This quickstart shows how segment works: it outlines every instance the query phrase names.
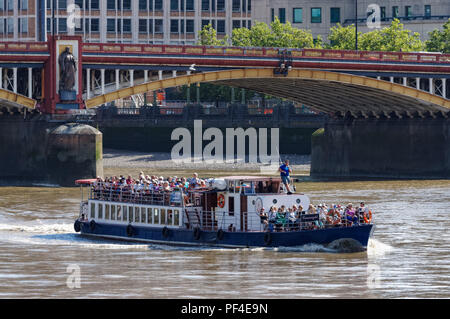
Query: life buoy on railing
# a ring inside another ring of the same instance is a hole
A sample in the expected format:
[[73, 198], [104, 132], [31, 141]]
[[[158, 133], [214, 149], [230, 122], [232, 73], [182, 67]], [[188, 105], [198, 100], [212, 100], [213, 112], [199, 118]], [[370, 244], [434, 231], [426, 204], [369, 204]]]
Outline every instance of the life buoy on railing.
[[130, 237], [132, 237], [134, 233], [133, 226], [130, 224], [129, 224], [126, 229], [127, 235]]
[[368, 214], [364, 214], [364, 222], [368, 224], [371, 223], [372, 219], [372, 212], [369, 210]]
[[168, 228], [168, 227], [165, 226], [162, 230], [162, 236], [165, 238], [169, 237], [169, 232], [170, 232]]
[[333, 219], [329, 220], [333, 225], [339, 224], [341, 221], [341, 217], [340, 213], [336, 210], [334, 209], [330, 209], [327, 214], [327, 216], [331, 217]]
[[223, 208], [225, 205], [225, 196], [222, 194], [221, 193], [218, 197], [218, 202], [217, 200], [218, 207]]
[[221, 229], [219, 229], [217, 233], [217, 238], [218, 240], [222, 240], [224, 236], [224, 231]]
[[76, 220], [74, 224], [74, 229], [76, 232], [80, 232], [81, 228], [81, 222], [78, 220]]
[[89, 230], [94, 231], [95, 227], [96, 227], [96, 223], [95, 220], [91, 220], [90, 224], [89, 222], [90, 228], [91, 229]]
[[195, 227], [197, 228], [194, 228], [193, 235], [195, 240], [199, 240], [201, 235], [201, 231], [199, 227]]

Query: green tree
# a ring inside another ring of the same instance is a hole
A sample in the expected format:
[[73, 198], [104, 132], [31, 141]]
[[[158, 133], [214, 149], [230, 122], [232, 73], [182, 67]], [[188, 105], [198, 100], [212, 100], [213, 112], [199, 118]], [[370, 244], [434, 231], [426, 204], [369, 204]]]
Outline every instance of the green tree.
[[426, 47], [427, 51], [447, 53], [450, 53], [450, 18], [443, 26], [443, 30], [436, 29], [429, 33], [429, 40], [426, 41]]
[[256, 22], [250, 29], [244, 28], [238, 28], [233, 30], [231, 39], [232, 45], [237, 46], [268, 47], [293, 48], [308, 48], [321, 47], [322, 42], [320, 36], [315, 44], [311, 31], [295, 28], [288, 22], [284, 24], [279, 21], [278, 17], [275, 17], [275, 19], [270, 25], [270, 26], [262, 22]]
[[[424, 44], [420, 39], [420, 34], [403, 28], [405, 27], [398, 19], [394, 19], [390, 26], [365, 33], [358, 32], [358, 50], [377, 51], [401, 51], [405, 52], [416, 51], [420, 51], [424, 49]], [[335, 27], [331, 28], [329, 37], [330, 43], [327, 47], [333, 49], [354, 50], [355, 46], [355, 26], [351, 25], [343, 28], [340, 24]]]
[[203, 27], [201, 31], [199, 31], [198, 38], [198, 45], [206, 45], [219, 46], [223, 46], [227, 45], [227, 36], [223, 39], [218, 39], [216, 30], [213, 28], [211, 24], [208, 24]]

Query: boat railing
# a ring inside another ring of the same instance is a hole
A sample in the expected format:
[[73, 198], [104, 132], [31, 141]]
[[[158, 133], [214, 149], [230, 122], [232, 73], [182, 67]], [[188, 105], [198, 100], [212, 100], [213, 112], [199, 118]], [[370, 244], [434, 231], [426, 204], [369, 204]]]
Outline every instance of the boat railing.
[[325, 218], [321, 218], [319, 214], [305, 214], [301, 215], [296, 218], [285, 218], [271, 219], [260, 216], [257, 212], [248, 212], [231, 216], [226, 212], [204, 211], [193, 212], [185, 210], [185, 220], [187, 228], [193, 229], [196, 227], [206, 231], [216, 231], [220, 229], [231, 232], [245, 232], [260, 231], [281, 232], [300, 231], [349, 227], [371, 223], [371, 221], [365, 220], [362, 215], [352, 219], [347, 219], [345, 215], [340, 220], [334, 221]]
[[99, 189], [91, 188], [90, 196], [89, 199], [94, 200], [129, 203], [147, 205], [170, 206], [181, 206], [181, 196], [179, 200], [174, 200], [173, 193], [175, 192], [163, 191], [135, 190], [128, 188], [109, 188]]

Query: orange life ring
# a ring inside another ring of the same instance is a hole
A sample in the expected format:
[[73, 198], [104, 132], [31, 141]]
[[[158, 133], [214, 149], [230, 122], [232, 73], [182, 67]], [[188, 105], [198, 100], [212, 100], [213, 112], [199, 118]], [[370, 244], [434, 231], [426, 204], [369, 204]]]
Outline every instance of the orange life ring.
[[217, 204], [218, 202], [218, 207], [223, 208], [225, 205], [225, 198], [223, 194], [220, 194], [218, 197]]
[[[341, 221], [341, 217], [340, 213], [336, 210], [334, 209], [330, 209], [327, 214], [327, 216], [333, 217], [331, 218], [333, 219], [328, 221], [335, 225], [340, 223]], [[337, 219], [335, 219], [335, 217], [337, 214]]]
[[368, 214], [368, 219], [366, 214], [364, 214], [364, 219], [365, 223], [369, 224], [370, 222], [371, 224], [372, 218], [372, 212], [369, 210]]

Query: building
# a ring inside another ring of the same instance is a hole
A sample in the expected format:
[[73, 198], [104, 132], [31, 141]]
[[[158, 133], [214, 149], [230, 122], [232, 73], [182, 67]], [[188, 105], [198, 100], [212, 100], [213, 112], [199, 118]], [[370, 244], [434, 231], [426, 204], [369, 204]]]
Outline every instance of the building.
[[321, 35], [326, 41], [330, 28], [339, 23], [345, 26], [355, 23], [355, 14], [357, 10], [358, 30], [364, 32], [372, 31], [367, 25], [367, 17], [374, 11], [372, 4], [378, 4], [382, 27], [389, 25], [395, 17], [403, 23], [407, 29], [420, 33], [423, 40], [428, 38], [428, 32], [441, 27], [450, 17], [450, 1], [446, 0], [335, 0], [253, 0], [252, 20], [270, 23], [276, 16], [284, 23], [289, 21], [294, 27], [311, 30], [314, 37]]
[[291, 22], [295, 27], [311, 30], [315, 38], [319, 35], [326, 39], [330, 28], [338, 23], [349, 25], [355, 22], [355, 9], [357, 3], [358, 25], [361, 31], [368, 31], [367, 22], [367, 9], [374, 1], [380, 6], [381, 26], [389, 25], [394, 17], [398, 17], [407, 28], [420, 33], [424, 40], [430, 31], [441, 26], [450, 16], [450, 1], [446, 0], [272, 0], [0, 0], [0, 41], [45, 41], [47, 33], [82, 35], [85, 42], [109, 42], [163, 44], [196, 44], [198, 32], [210, 22], [217, 31], [219, 39], [230, 34], [234, 28], [249, 27], [257, 21], [270, 23], [277, 15], [282, 22]]
[[[107, 42], [169, 44], [195, 44], [197, 35], [204, 25], [211, 23], [221, 38], [230, 33], [233, 27], [251, 27], [251, 0], [0, 0], [0, 40], [42, 41], [46, 40], [46, 33], [52, 33], [74, 35], [82, 35], [86, 42]], [[80, 8], [78, 14], [73, 4]], [[76, 15], [80, 19], [73, 19]], [[71, 28], [74, 22], [78, 22]]]

